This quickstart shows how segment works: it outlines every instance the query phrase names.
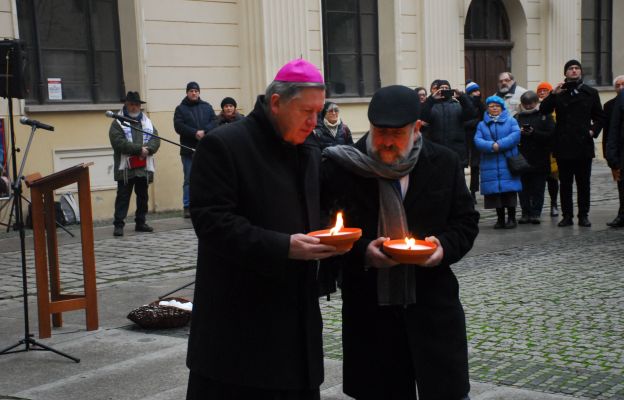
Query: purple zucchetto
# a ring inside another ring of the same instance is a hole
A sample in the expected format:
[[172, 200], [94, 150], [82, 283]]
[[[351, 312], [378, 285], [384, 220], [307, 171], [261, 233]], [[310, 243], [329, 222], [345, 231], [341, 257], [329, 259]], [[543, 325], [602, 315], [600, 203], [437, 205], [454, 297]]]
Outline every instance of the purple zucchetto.
[[323, 77], [314, 64], [306, 60], [301, 58], [290, 61], [280, 68], [273, 81], [287, 82], [312, 83], [324, 84], [324, 80]]

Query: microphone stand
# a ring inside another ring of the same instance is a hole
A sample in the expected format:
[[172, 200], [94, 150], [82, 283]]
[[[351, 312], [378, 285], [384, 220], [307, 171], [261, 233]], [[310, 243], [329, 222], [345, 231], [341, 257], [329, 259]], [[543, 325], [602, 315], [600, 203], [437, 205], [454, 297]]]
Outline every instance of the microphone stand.
[[[177, 146], [191, 151], [194, 153], [195, 149], [172, 141], [153, 134], [142, 129], [136, 127], [126, 121], [118, 120], [122, 125], [156, 138]], [[195, 281], [192, 281], [163, 295], [158, 297], [159, 301], [169, 295], [179, 291], [195, 283]]]
[[[15, 194], [13, 205], [15, 213], [15, 226], [19, 231], [21, 259], [24, 327], [24, 337], [15, 344], [4, 349], [0, 350], [0, 355], [38, 350], [41, 351], [49, 351], [72, 360], [78, 364], [81, 360], [43, 344], [35, 340], [30, 332], [29, 323], [28, 296], [25, 233], [24, 222], [22, 208], [22, 175], [28, 153], [36, 128], [35, 126], [32, 127], [31, 134], [20, 167], [19, 174], [17, 169], [16, 152], [17, 154], [13, 117], [12, 96], [7, 92], [9, 107], [9, 116], [12, 147], [11, 145], [13, 174], [13, 193]], [[15, 350], [18, 347], [24, 345], [24, 348]], [[7, 53], [7, 63], [9, 57]]]

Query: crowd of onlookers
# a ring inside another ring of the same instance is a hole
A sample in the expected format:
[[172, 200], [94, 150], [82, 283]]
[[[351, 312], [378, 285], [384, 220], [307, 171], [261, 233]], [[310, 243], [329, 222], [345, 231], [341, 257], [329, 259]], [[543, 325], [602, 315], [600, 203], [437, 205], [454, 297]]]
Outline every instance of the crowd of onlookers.
[[[576, 184], [578, 226], [591, 227], [589, 216], [592, 160], [595, 156], [594, 141], [603, 131], [602, 150], [612, 171], [619, 192], [620, 206], [617, 217], [606, 225], [613, 227], [624, 227], [624, 185], [619, 173], [624, 159], [622, 118], [624, 75], [614, 78], [616, 97], [601, 105], [597, 90], [583, 83], [581, 63], [571, 59], [564, 65], [564, 80], [554, 86], [543, 81], [532, 91], [519, 86], [510, 72], [499, 73], [496, 93], [484, 97], [478, 82], [466, 81], [465, 92], [452, 87], [448, 80], [435, 79], [428, 89], [418, 86], [415, 90], [420, 101], [423, 138], [454, 150], [465, 168], [470, 168], [469, 190], [476, 205], [478, 192], [482, 193], [484, 209], [495, 209], [498, 214], [494, 229], [513, 229], [519, 224], [540, 224], [544, 207], [546, 188], [550, 200], [546, 208], [550, 217], [563, 216], [557, 225], [563, 227], [573, 225], [573, 184]], [[212, 106], [200, 98], [200, 88], [198, 82], [188, 82], [186, 95], [174, 111], [174, 129], [180, 136], [180, 153], [184, 175], [183, 192], [184, 217], [189, 218], [189, 184], [192, 155], [199, 140], [209, 131], [221, 125], [242, 119], [235, 99], [226, 96], [222, 101], [220, 114], [216, 114]], [[354, 143], [350, 129], [340, 117], [340, 106], [334, 102], [327, 101], [318, 117], [317, 125], [309, 138], [322, 149], [337, 145], [350, 145]], [[122, 204], [116, 204], [116, 234], [121, 235], [132, 186], [128, 186], [127, 171], [122, 186]], [[137, 230], [151, 231], [143, 217], [139, 217]], [[141, 202], [146, 205], [147, 185], [139, 185]], [[520, 217], [516, 220], [518, 201], [520, 206]]]
[[[471, 168], [469, 188], [476, 205], [478, 191], [483, 195], [484, 209], [495, 209], [498, 214], [494, 229], [513, 229], [519, 224], [540, 224], [545, 201], [546, 187], [548, 191], [550, 217], [563, 216], [557, 226], [564, 227], [573, 225], [573, 184], [576, 184], [578, 209], [576, 215], [579, 226], [589, 227], [590, 183], [592, 160], [595, 156], [594, 141], [603, 131], [602, 150], [612, 171], [618, 189], [620, 205], [617, 217], [606, 225], [613, 227], [624, 227], [624, 186], [620, 176], [624, 150], [622, 118], [624, 76], [618, 76], [613, 81], [616, 97], [606, 102], [603, 109], [597, 91], [583, 82], [581, 64], [573, 59], [564, 65], [564, 80], [554, 86], [548, 82], [540, 82], [534, 91], [519, 87], [510, 71], [499, 73], [497, 92], [488, 97], [482, 96], [481, 89], [477, 82], [467, 81], [464, 92], [452, 88], [448, 80], [435, 79], [428, 90], [418, 86], [415, 90], [421, 103], [422, 134], [425, 138], [453, 150], [464, 166]], [[520, 204], [520, 218], [516, 219], [518, 200]]]

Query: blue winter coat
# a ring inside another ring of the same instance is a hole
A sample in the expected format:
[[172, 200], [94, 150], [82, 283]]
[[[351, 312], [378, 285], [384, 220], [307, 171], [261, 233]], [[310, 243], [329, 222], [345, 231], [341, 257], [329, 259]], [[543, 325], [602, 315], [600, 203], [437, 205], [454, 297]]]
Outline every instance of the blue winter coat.
[[[481, 193], [484, 195], [508, 192], [518, 192], [522, 190], [520, 176], [515, 176], [511, 174], [507, 166], [506, 157], [518, 154], [518, 145], [520, 141], [520, 130], [517, 121], [509, 115], [508, 110], [503, 110], [496, 123], [486, 111], [483, 121], [479, 123], [474, 139], [475, 145], [481, 154], [480, 168], [481, 188]], [[499, 151], [494, 153], [492, 146], [496, 142], [499, 146]]]

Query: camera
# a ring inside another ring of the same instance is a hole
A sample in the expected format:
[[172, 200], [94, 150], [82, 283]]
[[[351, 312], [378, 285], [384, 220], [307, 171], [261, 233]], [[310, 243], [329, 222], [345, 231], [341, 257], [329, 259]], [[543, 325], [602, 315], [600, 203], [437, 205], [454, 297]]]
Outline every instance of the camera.
[[450, 89], [443, 89], [439, 92], [441, 92], [441, 96], [446, 99], [450, 99], [454, 94], [454, 90]]
[[530, 130], [531, 129], [531, 125], [529, 124], [522, 124], [522, 128], [526, 130]]

